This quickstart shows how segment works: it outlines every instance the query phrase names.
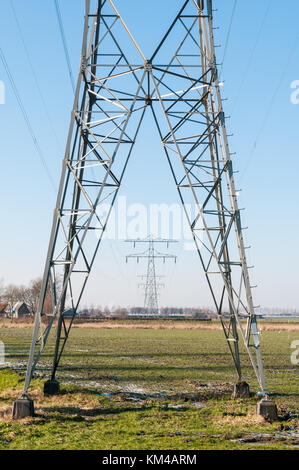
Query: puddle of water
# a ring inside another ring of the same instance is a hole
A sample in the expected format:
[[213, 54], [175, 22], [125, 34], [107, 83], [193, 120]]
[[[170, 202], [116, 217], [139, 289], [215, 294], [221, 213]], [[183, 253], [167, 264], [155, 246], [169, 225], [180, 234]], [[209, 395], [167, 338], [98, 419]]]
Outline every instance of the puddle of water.
[[206, 407], [207, 405], [203, 403], [193, 403], [193, 407], [194, 406], [199, 409]]
[[285, 441], [292, 440], [292, 445], [299, 445], [299, 431], [295, 430], [291, 430], [287, 431], [283, 431], [274, 433], [255, 433], [242, 439], [235, 439], [230, 441], [235, 442], [239, 442], [243, 444], [261, 444], [269, 442], [273, 440], [281, 440]]

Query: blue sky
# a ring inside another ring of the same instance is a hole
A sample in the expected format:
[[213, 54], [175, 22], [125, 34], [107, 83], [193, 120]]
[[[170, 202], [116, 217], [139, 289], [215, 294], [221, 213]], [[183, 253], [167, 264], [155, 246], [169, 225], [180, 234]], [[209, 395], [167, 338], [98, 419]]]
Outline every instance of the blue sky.
[[[238, 0], [223, 66], [225, 110], [231, 117], [229, 124], [231, 151], [236, 153], [234, 160], [235, 168], [241, 172], [237, 175], [237, 187], [241, 189], [240, 206], [247, 208], [243, 215], [243, 225], [248, 227], [245, 240], [252, 248], [249, 253], [249, 264], [256, 266], [252, 271], [252, 284], [258, 284], [255, 294], [255, 303], [267, 307], [299, 308], [298, 293], [298, 172], [298, 123], [299, 107], [290, 102], [291, 82], [299, 79], [299, 4], [297, 0]], [[55, 13], [54, 0], [2, 0], [0, 4], [0, 43], [53, 179], [58, 183], [72, 104], [73, 95]], [[0, 192], [2, 212], [1, 249], [1, 278], [7, 283], [26, 283], [42, 274], [55, 200], [55, 194], [33, 144], [4, 69], [0, 62], [0, 79], [6, 84], [6, 104], [0, 105], [2, 173]], [[177, 193], [173, 186], [158, 137], [148, 118], [144, 124], [142, 138], [137, 144], [120, 195], [127, 195], [129, 203], [177, 203]], [[103, 243], [83, 304], [105, 305], [142, 303], [142, 293], [138, 291], [136, 275], [146, 272], [146, 266], [125, 263], [125, 255], [133, 250], [121, 241], [108, 241]], [[200, 272], [200, 265], [195, 253], [185, 252], [179, 243], [172, 251], [179, 256], [178, 264], [158, 265], [158, 271], [165, 276], [165, 288], [161, 296], [161, 305], [212, 305]], [[147, 2], [147, 9], [138, 8], [139, 0], [117, 0], [116, 4], [145, 54], [151, 53], [183, 1], [171, 0]], [[80, 55], [84, 0], [59, 0], [73, 72], [76, 78]], [[216, 50], [218, 62], [222, 61], [234, 0], [215, 0], [216, 44], [223, 45]], [[13, 2], [46, 107], [42, 102], [34, 80], [12, 10]], [[151, 144], [152, 159], [148, 159], [147, 143]]]

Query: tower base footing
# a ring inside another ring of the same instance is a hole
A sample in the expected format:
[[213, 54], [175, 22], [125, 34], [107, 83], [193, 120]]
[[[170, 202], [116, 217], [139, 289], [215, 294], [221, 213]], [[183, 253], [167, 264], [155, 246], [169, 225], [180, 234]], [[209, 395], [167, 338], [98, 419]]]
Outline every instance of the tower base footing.
[[250, 396], [250, 390], [248, 382], [242, 381], [234, 384], [233, 397], [234, 398], [249, 398]]
[[265, 396], [257, 405], [257, 414], [261, 416], [266, 420], [272, 422], [272, 421], [276, 421], [278, 418], [278, 411], [275, 402], [270, 399], [266, 397]]
[[60, 390], [60, 385], [58, 381], [54, 380], [49, 380], [44, 383], [44, 395], [54, 395], [59, 394]]
[[26, 395], [25, 395], [20, 398], [14, 401], [13, 405], [12, 418], [15, 419], [23, 419], [29, 417], [33, 417], [34, 415], [34, 403], [32, 399], [31, 399]]

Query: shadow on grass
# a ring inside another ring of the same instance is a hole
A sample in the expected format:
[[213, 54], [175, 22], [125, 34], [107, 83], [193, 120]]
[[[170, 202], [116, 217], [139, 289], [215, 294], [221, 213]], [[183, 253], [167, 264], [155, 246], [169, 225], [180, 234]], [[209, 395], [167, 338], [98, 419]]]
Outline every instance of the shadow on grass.
[[269, 396], [274, 397], [272, 398], [279, 397], [299, 397], [299, 393], [284, 393], [272, 392], [274, 393], [269, 393]]
[[209, 388], [196, 392], [182, 392], [170, 393], [162, 392], [144, 393], [120, 391], [116, 391], [108, 393], [100, 393], [94, 389], [84, 388], [64, 389], [61, 390], [59, 394], [61, 396], [75, 395], [79, 393], [86, 395], [91, 395], [111, 400], [119, 398], [124, 402], [127, 401], [135, 401], [140, 403], [145, 402], [148, 400], [163, 400], [163, 407], [169, 402], [185, 402], [191, 404], [197, 402], [205, 402], [212, 399], [227, 399], [231, 397], [232, 393], [232, 387], [228, 384], [222, 384], [222, 388], [219, 383], [219, 387], [215, 386], [213, 388]]
[[[128, 407], [130, 406], [119, 408], [103, 408], [83, 409], [79, 407], [47, 407], [43, 408], [41, 413], [36, 413], [36, 418], [57, 419], [57, 414], [60, 414], [64, 421], [81, 421], [87, 418], [95, 418], [101, 416], [113, 415], [117, 415], [130, 412], [131, 413], [138, 413], [151, 410], [155, 408], [155, 406], [143, 406], [137, 407]], [[44, 416], [43, 412], [47, 413]]]

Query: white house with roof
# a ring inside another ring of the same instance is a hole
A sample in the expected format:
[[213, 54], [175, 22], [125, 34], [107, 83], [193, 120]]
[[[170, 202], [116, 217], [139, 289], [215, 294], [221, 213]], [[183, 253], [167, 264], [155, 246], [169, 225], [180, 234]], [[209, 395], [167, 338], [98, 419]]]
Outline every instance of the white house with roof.
[[31, 313], [28, 308], [25, 302], [19, 301], [15, 303], [11, 309], [11, 318], [17, 319], [21, 318], [25, 316], [31, 315]]

